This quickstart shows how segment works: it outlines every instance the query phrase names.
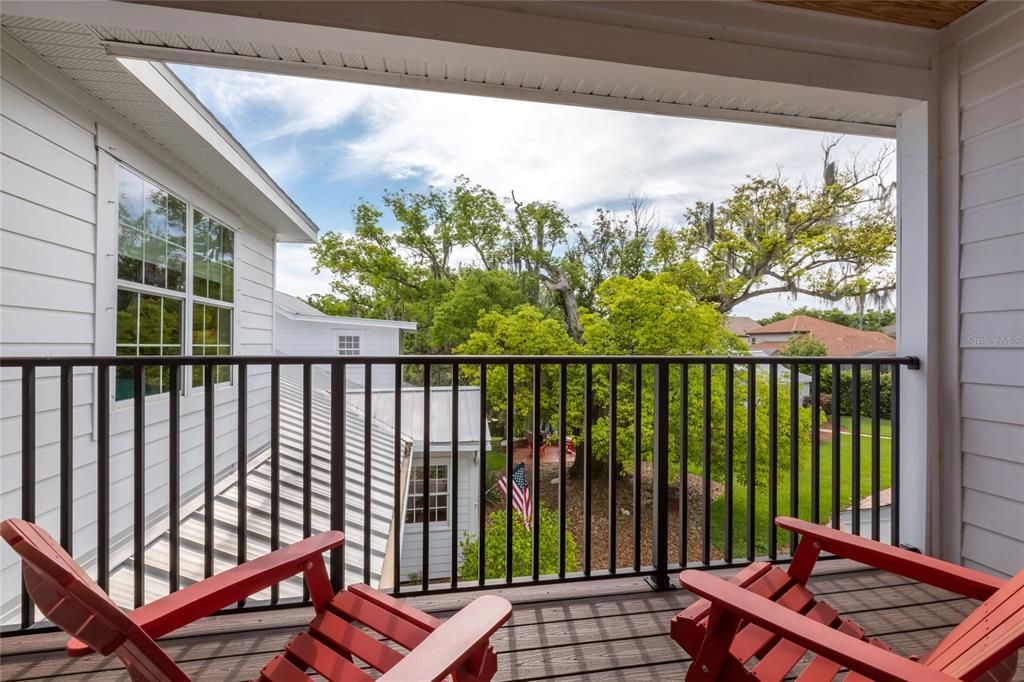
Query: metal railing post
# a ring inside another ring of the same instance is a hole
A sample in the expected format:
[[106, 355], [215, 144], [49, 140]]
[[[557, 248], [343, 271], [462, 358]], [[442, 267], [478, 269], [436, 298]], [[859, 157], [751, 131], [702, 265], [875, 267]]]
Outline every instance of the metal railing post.
[[654, 590], [666, 590], [671, 588], [668, 572], [668, 545], [669, 539], [668, 516], [669, 432], [669, 363], [661, 361], [654, 366], [654, 390], [653, 451], [653, 499], [652, 554], [654, 573], [646, 580]]

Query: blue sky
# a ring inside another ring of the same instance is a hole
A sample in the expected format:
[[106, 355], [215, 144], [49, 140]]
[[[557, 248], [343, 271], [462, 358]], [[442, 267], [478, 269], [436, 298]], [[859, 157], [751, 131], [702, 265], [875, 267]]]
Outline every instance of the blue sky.
[[[324, 231], [352, 232], [351, 210], [362, 198], [378, 202], [384, 190], [423, 190], [430, 186], [447, 186], [460, 173], [506, 197], [512, 191], [522, 200], [555, 200], [584, 228], [589, 224], [596, 206], [620, 208], [632, 192], [649, 195], [662, 225], [677, 226], [686, 206], [697, 200], [722, 201], [746, 175], [780, 173], [789, 178], [816, 181], [820, 175], [823, 134], [815, 132], [438, 93], [189, 66], [173, 66], [175, 72]], [[329, 291], [330, 275], [314, 275], [307, 245], [280, 245], [278, 252], [278, 289], [297, 296]], [[768, 295], [743, 304], [735, 313], [758, 317], [818, 301]], [[841, 161], [856, 152], [872, 158], [885, 142], [873, 138], [846, 136], [840, 145]]]

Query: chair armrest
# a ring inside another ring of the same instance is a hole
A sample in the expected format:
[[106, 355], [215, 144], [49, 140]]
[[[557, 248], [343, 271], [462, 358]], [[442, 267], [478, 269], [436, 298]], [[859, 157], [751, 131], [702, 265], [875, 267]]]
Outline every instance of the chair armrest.
[[482, 646], [486, 646], [488, 639], [511, 617], [511, 605], [507, 600], [493, 595], [484, 595], [476, 599], [444, 622], [418, 645], [403, 659], [380, 678], [380, 682], [402, 682], [412, 679], [435, 682], [445, 679]]
[[778, 517], [775, 523], [780, 527], [797, 533], [805, 539], [815, 542], [821, 550], [877, 568], [978, 600], [985, 600], [1000, 588], [1006, 581], [975, 570], [823, 526], [789, 517]]
[[689, 570], [682, 572], [681, 581], [687, 589], [711, 602], [713, 608], [723, 608], [741, 618], [776, 634], [832, 661], [879, 682], [952, 682], [956, 679], [911, 660], [838, 631], [747, 590], [704, 572]]
[[[316, 535], [229, 569], [179, 590], [135, 610], [128, 614], [146, 633], [155, 639], [179, 628], [218, 611], [255, 593], [277, 584], [308, 569], [312, 561], [322, 561], [321, 554], [344, 544], [344, 534], [340, 531], [329, 531]], [[68, 656], [81, 656], [92, 652], [91, 648], [73, 637], [66, 646]]]

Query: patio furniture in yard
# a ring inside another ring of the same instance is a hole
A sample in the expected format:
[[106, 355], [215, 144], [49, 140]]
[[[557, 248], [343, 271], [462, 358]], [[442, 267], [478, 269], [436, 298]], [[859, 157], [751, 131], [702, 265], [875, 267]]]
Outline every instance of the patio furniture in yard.
[[[68, 655], [77, 656], [98, 652], [105, 656], [116, 653], [126, 666], [133, 681], [179, 682], [190, 679], [154, 640], [299, 573], [304, 575], [316, 614], [307, 631], [298, 634], [260, 671], [259, 681], [305, 682], [312, 679], [304, 672], [309, 669], [329, 680], [359, 681], [372, 679], [355, 661], [384, 673], [379, 679], [396, 681], [441, 680], [451, 675], [457, 680], [488, 680], [496, 673], [497, 661], [488, 639], [511, 616], [511, 604], [497, 596], [481, 596], [444, 622], [365, 585], [353, 585], [335, 595], [321, 555], [344, 544], [344, 533], [330, 530], [238, 566], [173, 593], [129, 613], [123, 612], [44, 529], [21, 519], [8, 519], [0, 524], [0, 534], [22, 558], [26, 587], [36, 604], [51, 621], [73, 637], [67, 645]], [[388, 647], [375, 633], [405, 649], [407, 653]]]
[[[728, 581], [693, 569], [681, 572], [680, 582], [701, 598], [672, 619], [671, 637], [694, 657], [686, 680], [781, 680], [793, 674], [794, 666], [812, 656], [796, 677], [799, 682], [830, 680], [846, 668], [848, 681], [1010, 680], [1016, 672], [1018, 651], [1024, 644], [1024, 569], [1007, 581], [974, 570], [800, 520], [778, 517], [775, 524], [802, 537], [788, 569], [755, 562]], [[867, 636], [861, 627], [844, 618], [805, 587], [820, 553], [827, 552], [983, 602], [930, 652], [912, 660], [893, 653], [883, 641]]]

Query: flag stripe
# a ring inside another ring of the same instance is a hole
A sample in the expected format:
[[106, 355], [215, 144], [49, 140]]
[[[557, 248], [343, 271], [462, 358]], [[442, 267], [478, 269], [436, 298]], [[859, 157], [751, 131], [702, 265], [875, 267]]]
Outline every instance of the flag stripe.
[[[513, 471], [512, 478], [512, 503], [515, 510], [523, 514], [527, 527], [532, 526], [532, 503], [524, 464], [520, 463]], [[497, 481], [497, 485], [504, 495], [508, 496], [508, 482], [506, 476], [502, 475]]]

